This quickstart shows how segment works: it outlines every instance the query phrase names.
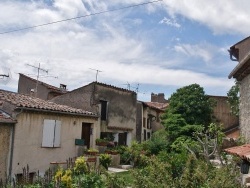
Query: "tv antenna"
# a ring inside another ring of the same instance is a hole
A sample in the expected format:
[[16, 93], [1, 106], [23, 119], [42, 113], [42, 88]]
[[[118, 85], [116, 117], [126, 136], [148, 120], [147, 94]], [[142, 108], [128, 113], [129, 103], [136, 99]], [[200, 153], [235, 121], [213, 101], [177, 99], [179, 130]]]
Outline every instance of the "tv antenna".
[[48, 70], [41, 68], [40, 64], [40, 62], [38, 67], [33, 65], [27, 64], [27, 65], [37, 69], [37, 76], [36, 85], [35, 92], [35, 96], [37, 96], [37, 95], [38, 91], [37, 93], [38, 88], [38, 84], [40, 73], [40, 71], [46, 72], [48, 75]]
[[129, 82], [128, 82], [125, 84], [122, 85], [126, 85], [128, 90], [130, 90], [131, 86]]
[[7, 73], [0, 73], [0, 81], [5, 84], [6, 84], [10, 81], [12, 77], [10, 69], [5, 68], [1, 68], [4, 70], [2, 71]]
[[103, 71], [96, 69], [88, 68], [95, 71], [96, 71], [96, 81], [97, 83], [98, 74], [99, 72], [103, 72]]

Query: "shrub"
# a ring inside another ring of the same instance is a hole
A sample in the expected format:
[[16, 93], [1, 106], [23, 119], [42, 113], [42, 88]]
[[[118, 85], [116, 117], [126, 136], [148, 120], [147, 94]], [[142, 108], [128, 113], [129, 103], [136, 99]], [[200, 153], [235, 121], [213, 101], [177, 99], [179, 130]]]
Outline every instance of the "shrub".
[[78, 174], [82, 173], [86, 173], [87, 171], [87, 164], [84, 157], [82, 156], [80, 157], [78, 157], [75, 162], [74, 171]]
[[112, 159], [111, 155], [107, 154], [100, 154], [99, 159], [101, 165], [106, 169], [108, 169], [108, 167], [111, 163]]

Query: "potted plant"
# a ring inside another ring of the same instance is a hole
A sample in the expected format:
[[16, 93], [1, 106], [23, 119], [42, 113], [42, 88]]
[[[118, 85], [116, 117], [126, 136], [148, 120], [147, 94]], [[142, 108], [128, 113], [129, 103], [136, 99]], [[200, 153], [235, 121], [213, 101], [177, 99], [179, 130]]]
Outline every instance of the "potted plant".
[[101, 146], [108, 146], [106, 145], [110, 142], [106, 139], [97, 138], [96, 141], [96, 145]]
[[87, 150], [87, 154], [90, 155], [97, 155], [99, 152], [97, 149], [91, 148]]
[[104, 153], [105, 154], [100, 154], [99, 159], [100, 163], [104, 168], [108, 170], [108, 166], [110, 166], [112, 159], [111, 155]]

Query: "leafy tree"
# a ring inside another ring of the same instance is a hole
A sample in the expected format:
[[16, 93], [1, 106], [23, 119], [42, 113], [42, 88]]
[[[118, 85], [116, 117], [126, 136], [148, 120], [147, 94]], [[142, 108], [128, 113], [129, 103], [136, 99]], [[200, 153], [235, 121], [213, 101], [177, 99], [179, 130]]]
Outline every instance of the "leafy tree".
[[235, 82], [235, 86], [234, 84], [230, 89], [227, 94], [228, 98], [228, 102], [230, 105], [231, 110], [232, 114], [237, 115], [235, 116], [239, 116], [239, 83], [237, 82]]
[[197, 84], [191, 84], [193, 85], [186, 86], [179, 89], [174, 93], [172, 95], [169, 100], [169, 106], [168, 108], [162, 117], [163, 123], [168, 134], [168, 138], [171, 144], [180, 137], [193, 137], [193, 132], [199, 130], [203, 126], [208, 127], [209, 123], [212, 121], [213, 103], [205, 93], [202, 87]]
[[192, 125], [208, 125], [211, 121], [211, 115], [213, 111], [213, 103], [205, 93], [203, 88], [200, 85], [196, 84], [191, 84], [191, 85], [183, 87], [179, 89], [174, 93], [172, 95], [169, 100], [170, 101], [169, 106], [167, 110], [167, 114], [180, 114], [182, 118], [184, 118], [187, 124]]

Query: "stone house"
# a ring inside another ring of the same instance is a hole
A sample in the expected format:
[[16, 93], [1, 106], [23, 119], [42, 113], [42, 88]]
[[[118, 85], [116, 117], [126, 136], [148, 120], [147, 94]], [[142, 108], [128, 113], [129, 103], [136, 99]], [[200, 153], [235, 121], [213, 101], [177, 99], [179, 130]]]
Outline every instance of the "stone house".
[[[4, 124], [0, 123], [0, 139], [9, 140], [5, 145], [0, 147], [5, 152], [1, 153], [0, 164], [6, 166], [6, 155], [8, 155], [7, 167], [5, 168], [12, 177], [16, 174], [20, 176], [22, 172], [22, 168], [28, 164], [31, 177], [39, 170], [41, 175], [49, 168], [51, 162], [65, 161], [70, 158], [74, 158], [83, 154], [83, 147], [81, 142], [84, 138], [85, 144], [89, 147], [94, 147], [94, 141], [96, 138], [96, 129], [98, 116], [94, 113], [85, 110], [73, 108], [65, 105], [59, 105], [55, 103], [26, 95], [16, 93], [3, 90], [0, 90], [0, 108], [5, 114], [9, 114], [12, 120], [4, 120]], [[9, 143], [13, 143], [12, 150], [6, 147]], [[14, 128], [9, 128], [7, 124], [11, 124]], [[2, 131], [4, 132], [4, 136], [2, 136]]]
[[245, 138], [248, 143], [250, 142], [250, 130], [249, 126], [250, 122], [250, 94], [249, 96], [250, 90], [250, 37], [247, 37], [230, 47], [229, 51], [231, 60], [239, 62], [229, 75], [229, 78], [235, 78], [238, 83], [239, 83], [240, 87], [240, 101], [239, 110], [240, 108], [239, 119], [240, 131], [241, 135]]
[[146, 141], [147, 140], [151, 138], [152, 133], [165, 127], [161, 124], [160, 118], [161, 114], [163, 114], [166, 109], [168, 105], [168, 101], [164, 98], [164, 94], [163, 93], [157, 94], [152, 93], [151, 96], [151, 102], [147, 102], [137, 101], [137, 111], [136, 132], [136, 138], [138, 142]]
[[19, 74], [18, 89], [18, 93], [23, 94], [25, 94], [37, 97], [42, 99], [47, 100], [51, 99], [59, 95], [61, 95], [67, 92], [66, 85], [62, 84], [61, 83], [59, 88], [48, 84], [41, 81], [37, 81], [37, 80], [20, 73]]
[[75, 108], [84, 109], [94, 112], [100, 115], [99, 124], [97, 128], [97, 132], [99, 132], [98, 138], [111, 138], [120, 145], [130, 145], [132, 140], [136, 140], [136, 114], [137, 94], [133, 91], [97, 82], [92, 82], [92, 83], [61, 95], [52, 99], [55, 103], [67, 105]]

